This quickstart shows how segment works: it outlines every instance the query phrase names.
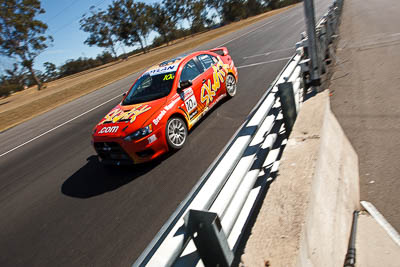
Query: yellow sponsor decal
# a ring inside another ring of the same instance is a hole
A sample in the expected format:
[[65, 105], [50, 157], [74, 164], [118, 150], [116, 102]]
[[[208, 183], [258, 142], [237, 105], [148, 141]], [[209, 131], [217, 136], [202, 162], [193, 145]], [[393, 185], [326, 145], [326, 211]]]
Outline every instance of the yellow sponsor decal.
[[211, 81], [209, 78], [206, 83], [204, 83], [201, 89], [200, 101], [206, 105], [207, 106], [212, 102], [216, 93], [220, 88], [222, 83], [225, 81], [225, 77], [227, 74], [229, 65], [223, 63], [222, 60], [219, 60], [216, 66], [212, 66], [213, 70], [213, 83], [211, 86]]
[[131, 110], [127, 112], [125, 112], [121, 109], [117, 109], [113, 110], [105, 116], [105, 119], [101, 124], [113, 122], [111, 123], [115, 123], [119, 121], [122, 121], [129, 120], [132, 124], [140, 114], [142, 114], [151, 109], [151, 107], [147, 105], [141, 105], [136, 107], [135, 107]]
[[216, 90], [212, 89], [215, 87], [211, 86], [211, 82], [209, 78], [206, 83], [204, 83], [201, 89], [201, 102], [204, 103], [204, 101], [207, 107], [211, 101], [212, 103], [213, 99], [213, 98], [216, 94]]

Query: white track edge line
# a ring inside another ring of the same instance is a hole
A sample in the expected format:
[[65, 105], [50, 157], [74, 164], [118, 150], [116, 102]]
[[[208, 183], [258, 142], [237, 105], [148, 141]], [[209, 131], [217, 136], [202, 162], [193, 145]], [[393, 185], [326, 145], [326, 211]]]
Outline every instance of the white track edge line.
[[[223, 46], [227, 44], [244, 36], [254, 32], [255, 31], [271, 23], [273, 23], [283, 18], [281, 17], [280, 17], [275, 20], [271, 20], [259, 26], [248, 32], [244, 33], [241, 35], [231, 39], [223, 43], [218, 45], [216, 48]], [[272, 17], [268, 17], [266, 19], [270, 18]]]
[[275, 21], [269, 21], [265, 23], [248, 32], [244, 33], [241, 35], [227, 41], [223, 43], [218, 45], [216, 48], [223, 46], [231, 42], [240, 38], [257, 30], [262, 27], [264, 27], [264, 26], [273, 22]]
[[0, 153], [0, 157], [2, 157], [15, 150], [37, 139], [57, 129], [74, 120], [85, 115], [90, 112], [104, 105], [121, 96], [121, 94], [118, 95], [94, 107], [79, 115], [74, 117], [63, 123], [43, 133], [23, 143], [1, 154]]
[[286, 57], [284, 58], [283, 58], [267, 61], [255, 63], [247, 65], [239, 66], [238, 65], [237, 69], [249, 67], [265, 64], [272, 63], [280, 61], [288, 60], [292, 58], [290, 57]]
[[399, 234], [393, 227], [384, 217], [376, 208], [372, 203], [365, 201], [360, 201], [361, 204], [368, 212], [378, 223], [387, 233], [398, 246], [400, 246], [400, 236]]
[[293, 47], [284, 49], [274, 50], [266, 52], [265, 53], [259, 54], [248, 56], [243, 57], [243, 59], [246, 59], [256, 57], [263, 56], [267, 56], [273, 53], [283, 52], [284, 51], [295, 50], [295, 49], [294, 45]]
[[251, 33], [268, 24], [276, 22], [286, 17], [276, 17], [275, 16], [276, 20], [272, 20], [274, 19], [273, 16], [283, 13], [292, 11], [295, 10], [291, 8], [286, 10], [285, 10], [279, 13], [275, 14], [270, 17], [264, 18], [267, 19], [271, 19], [271, 20], [259, 26], [252, 30], [234, 38], [223, 43], [217, 46], [216, 48], [223, 46], [246, 35]]

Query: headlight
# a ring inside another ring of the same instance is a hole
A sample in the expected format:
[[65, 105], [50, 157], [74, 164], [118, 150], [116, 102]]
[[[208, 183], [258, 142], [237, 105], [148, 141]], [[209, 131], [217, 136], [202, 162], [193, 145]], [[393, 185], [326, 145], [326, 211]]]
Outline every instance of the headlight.
[[125, 141], [129, 141], [136, 140], [148, 135], [152, 132], [152, 124], [149, 124], [149, 125], [138, 130], [129, 135], [124, 138]]

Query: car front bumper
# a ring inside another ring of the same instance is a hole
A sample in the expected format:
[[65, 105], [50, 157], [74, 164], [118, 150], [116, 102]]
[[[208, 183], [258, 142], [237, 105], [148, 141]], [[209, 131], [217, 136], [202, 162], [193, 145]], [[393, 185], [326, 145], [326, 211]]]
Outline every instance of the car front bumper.
[[128, 165], [142, 163], [150, 161], [156, 158], [169, 150], [166, 141], [164, 131], [158, 130], [138, 140], [127, 141], [122, 138], [106, 137], [94, 136], [92, 142], [101, 162], [108, 165]]

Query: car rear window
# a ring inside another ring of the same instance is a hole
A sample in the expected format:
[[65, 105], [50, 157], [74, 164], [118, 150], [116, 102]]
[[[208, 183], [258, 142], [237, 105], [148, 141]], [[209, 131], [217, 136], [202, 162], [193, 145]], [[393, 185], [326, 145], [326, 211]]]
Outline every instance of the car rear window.
[[199, 60], [203, 66], [205, 70], [211, 67], [214, 63], [214, 62], [210, 55], [204, 54], [200, 55], [198, 57]]

